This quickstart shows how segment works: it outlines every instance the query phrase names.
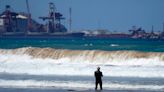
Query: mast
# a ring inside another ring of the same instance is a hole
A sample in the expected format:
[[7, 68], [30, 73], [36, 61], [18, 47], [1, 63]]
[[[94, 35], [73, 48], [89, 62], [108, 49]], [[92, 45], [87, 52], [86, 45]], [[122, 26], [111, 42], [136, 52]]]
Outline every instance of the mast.
[[154, 26], [152, 24], [152, 30], [151, 30], [153, 34], [154, 32]]
[[72, 8], [70, 6], [69, 11], [69, 30], [71, 33], [72, 29]]
[[163, 23], [163, 34], [164, 32], [164, 21]]

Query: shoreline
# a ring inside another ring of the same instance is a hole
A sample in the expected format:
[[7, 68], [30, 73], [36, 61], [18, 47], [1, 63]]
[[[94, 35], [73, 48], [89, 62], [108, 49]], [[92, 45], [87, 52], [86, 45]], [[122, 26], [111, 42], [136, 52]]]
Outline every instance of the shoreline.
[[164, 92], [161, 90], [162, 91], [158, 90], [157, 91], [155, 90], [150, 90], [138, 89], [134, 90], [130, 89], [105, 89], [101, 91], [102, 90], [87, 89], [81, 89], [67, 88], [55, 88], [57, 87], [49, 88], [12, 88], [4, 87], [0, 87], [0, 92]]
[[0, 74], [0, 92], [162, 92], [164, 88], [163, 84], [164, 82], [164, 78], [152, 78], [126, 77], [103, 77], [103, 91], [95, 91], [94, 89], [95, 85], [94, 82], [93, 77], [81, 76], [58, 76], [56, 75], [52, 76], [48, 75], [44, 76], [35, 75], [31, 75], [7, 74], [2, 74], [4, 73]]

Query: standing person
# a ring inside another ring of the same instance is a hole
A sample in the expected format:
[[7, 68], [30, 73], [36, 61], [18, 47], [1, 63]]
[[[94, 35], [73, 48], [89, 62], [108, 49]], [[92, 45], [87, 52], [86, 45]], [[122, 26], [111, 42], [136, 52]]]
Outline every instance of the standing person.
[[96, 70], [94, 74], [96, 82], [95, 83], [95, 90], [97, 90], [98, 83], [100, 86], [101, 91], [102, 89], [102, 79], [103, 75], [101, 71], [100, 72], [100, 67], [97, 67], [97, 72]]

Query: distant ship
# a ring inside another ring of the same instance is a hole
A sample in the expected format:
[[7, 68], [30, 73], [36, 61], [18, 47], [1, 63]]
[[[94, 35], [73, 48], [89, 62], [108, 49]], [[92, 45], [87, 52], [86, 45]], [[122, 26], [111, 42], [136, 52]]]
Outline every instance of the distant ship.
[[56, 12], [56, 9], [54, 3], [49, 3], [49, 15], [44, 17], [38, 17], [47, 23], [43, 24], [41, 24], [37, 22], [31, 18], [30, 9], [29, 10], [28, 0], [26, 0], [27, 7], [28, 13], [24, 13], [20, 12], [21, 13], [11, 11], [11, 9], [10, 5], [6, 5], [6, 7], [5, 11], [0, 14], [0, 38], [46, 38], [71, 37], [83, 37], [85, 34], [81, 32], [69, 32], [63, 24], [61, 24], [61, 20], [64, 19], [62, 14], [58, 12]]
[[[33, 19], [31, 17], [30, 9], [29, 5], [28, 0], [26, 0], [27, 11], [28, 11], [27, 13], [21, 12], [17, 12], [11, 11], [11, 9], [10, 5], [6, 5], [6, 7], [4, 11], [0, 14], [0, 38], [70, 38], [68, 37], [72, 38], [76, 37], [77, 38], [84, 38], [82, 37], [89, 38], [123, 38], [142, 39], [164, 39], [164, 23], [163, 26], [163, 32], [156, 34], [158, 33], [154, 33], [153, 28], [151, 33], [147, 33], [146, 31], [141, 28], [137, 28], [133, 27], [128, 31], [132, 33], [131, 34], [123, 33], [105, 33], [102, 29], [102, 32], [94, 34], [91, 33], [87, 34], [89, 32], [69, 32], [71, 29], [69, 29], [69, 31], [67, 29], [60, 21], [65, 19], [61, 13], [57, 11], [54, 3], [50, 2], [49, 5], [49, 11], [48, 16], [43, 16], [38, 18], [46, 22], [45, 24], [41, 24], [37, 22]], [[71, 28], [71, 18], [70, 20], [70, 28]], [[70, 11], [71, 12], [71, 8]], [[70, 14], [71, 17], [71, 13]]]

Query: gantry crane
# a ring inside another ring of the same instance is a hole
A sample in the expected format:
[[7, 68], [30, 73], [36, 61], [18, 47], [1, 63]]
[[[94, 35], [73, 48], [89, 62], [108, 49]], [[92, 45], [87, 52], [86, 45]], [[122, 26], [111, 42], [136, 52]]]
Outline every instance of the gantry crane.
[[43, 20], [48, 20], [48, 24], [47, 31], [49, 33], [53, 33], [57, 30], [60, 30], [60, 20], [63, 19], [65, 19], [61, 16], [63, 15], [58, 12], [56, 12], [56, 8], [54, 4], [55, 3], [50, 2], [49, 5], [49, 15], [44, 17], [38, 17]]

